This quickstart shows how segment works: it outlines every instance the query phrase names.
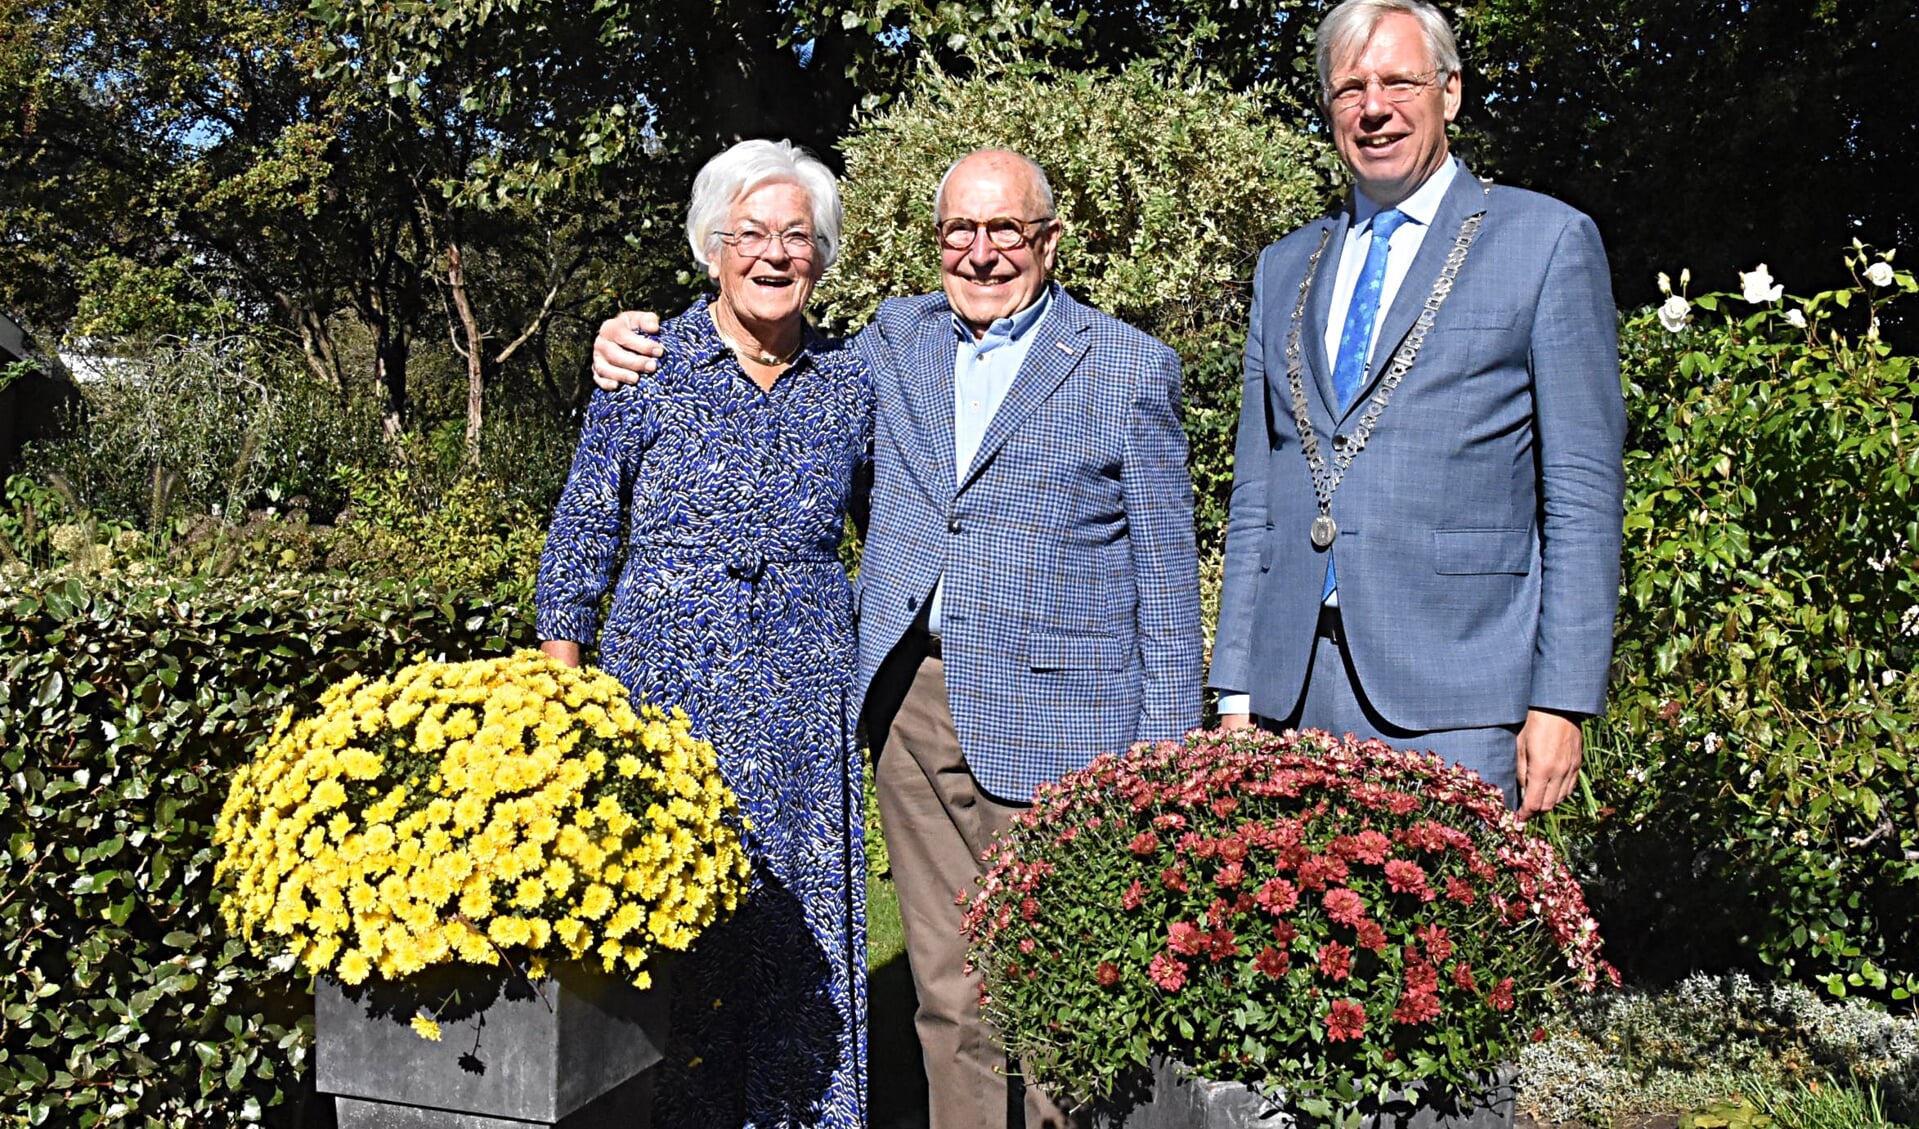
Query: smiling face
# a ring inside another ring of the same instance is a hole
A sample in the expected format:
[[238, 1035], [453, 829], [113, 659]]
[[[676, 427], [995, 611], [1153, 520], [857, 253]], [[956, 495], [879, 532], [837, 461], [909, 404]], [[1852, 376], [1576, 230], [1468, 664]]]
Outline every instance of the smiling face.
[[[1053, 222], [1020, 247], [1008, 250], [996, 247], [978, 231], [969, 250], [956, 250], [941, 245], [942, 285], [951, 306], [977, 337], [983, 335], [995, 320], [1017, 314], [1037, 301], [1046, 287], [1054, 262], [1061, 226]], [[1050, 216], [1028, 164], [1009, 154], [989, 150], [966, 158], [951, 174], [937, 206], [937, 219], [962, 218], [981, 221], [1004, 216], [1028, 221]]]
[[789, 182], [767, 183], [733, 201], [723, 230], [734, 232], [753, 230], [773, 235], [757, 258], [742, 255], [736, 247], [722, 243], [708, 271], [718, 284], [724, 313], [735, 324], [721, 326], [732, 334], [744, 333], [758, 345], [773, 351], [799, 329], [802, 312], [822, 271], [817, 247], [802, 258], [792, 255], [777, 236], [794, 231], [812, 233], [811, 203], [805, 190]]
[[[1427, 77], [1435, 68], [1418, 20], [1408, 13], [1393, 12], [1381, 17], [1363, 48], [1334, 68], [1329, 85], [1335, 88], [1354, 79], [1367, 83], [1364, 95], [1354, 107], [1328, 107], [1335, 145], [1361, 192], [1382, 207], [1394, 206], [1411, 194], [1445, 163], [1448, 155], [1447, 127], [1457, 114], [1461, 100], [1461, 80], [1457, 73], [1447, 74], [1443, 83], [1432, 83], [1401, 104], [1387, 99], [1382, 84], [1396, 77]], [[1379, 82], [1366, 81], [1377, 75]]]

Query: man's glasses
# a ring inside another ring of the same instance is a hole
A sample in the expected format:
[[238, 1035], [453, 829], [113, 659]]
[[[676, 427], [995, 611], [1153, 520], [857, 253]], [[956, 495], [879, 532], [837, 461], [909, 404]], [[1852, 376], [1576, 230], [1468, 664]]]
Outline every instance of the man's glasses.
[[1006, 216], [998, 216], [983, 220], [956, 217], [939, 221], [935, 226], [944, 247], [958, 252], [972, 249], [979, 232], [983, 229], [990, 244], [999, 250], [1008, 251], [1022, 247], [1051, 227], [1056, 221], [1052, 216], [1027, 220]]
[[1358, 106], [1364, 101], [1369, 87], [1377, 84], [1384, 99], [1395, 104], [1409, 101], [1434, 84], [1440, 72], [1435, 70], [1418, 74], [1399, 74], [1377, 75], [1365, 78], [1355, 75], [1344, 78], [1331, 88], [1327, 99], [1334, 108], [1345, 110]]
[[815, 239], [810, 233], [797, 229], [789, 230], [776, 235], [762, 230], [747, 228], [737, 232], [717, 231], [716, 235], [726, 244], [733, 247], [740, 255], [750, 258], [761, 258], [775, 241], [783, 246], [787, 255], [795, 259], [805, 259], [811, 256], [816, 246]]

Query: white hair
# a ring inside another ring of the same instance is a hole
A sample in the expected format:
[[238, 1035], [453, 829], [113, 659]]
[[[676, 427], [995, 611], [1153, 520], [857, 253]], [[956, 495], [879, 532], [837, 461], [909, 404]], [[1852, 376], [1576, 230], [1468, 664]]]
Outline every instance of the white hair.
[[[1041, 217], [1014, 217], [1022, 219], [1054, 218], [1056, 214], [1054, 199], [1045, 171], [1036, 161], [1015, 151], [1005, 149], [989, 148], [972, 151], [955, 160], [943, 175], [935, 195], [935, 214], [937, 218], [945, 218], [942, 211], [944, 195], [951, 178], [960, 165], [976, 156], [989, 153], [1003, 156], [1025, 166], [1031, 175], [1033, 186], [1045, 215]], [[977, 219], [989, 219], [994, 217], [970, 217]]]
[[1420, 25], [1430, 58], [1442, 84], [1447, 76], [1461, 72], [1461, 63], [1454, 35], [1443, 14], [1435, 7], [1420, 0], [1344, 0], [1320, 24], [1317, 33], [1317, 65], [1321, 89], [1322, 105], [1328, 104], [1332, 87], [1333, 67], [1363, 50], [1380, 21], [1390, 14], [1402, 13], [1413, 16]]
[[707, 162], [694, 181], [686, 219], [686, 233], [695, 258], [702, 267], [710, 267], [718, 255], [719, 237], [734, 202], [767, 184], [791, 183], [805, 191], [812, 215], [812, 231], [818, 250], [819, 269], [830, 267], [839, 250], [843, 213], [835, 174], [807, 150], [788, 141], [747, 140], [730, 147]]

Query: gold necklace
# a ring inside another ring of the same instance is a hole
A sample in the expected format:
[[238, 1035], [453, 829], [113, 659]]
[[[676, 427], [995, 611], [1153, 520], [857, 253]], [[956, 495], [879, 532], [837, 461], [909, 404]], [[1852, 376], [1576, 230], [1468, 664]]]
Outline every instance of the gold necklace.
[[804, 333], [802, 330], [800, 341], [783, 356], [776, 354], [749, 349], [736, 341], [721, 327], [716, 312], [712, 319], [716, 331], [722, 342], [742, 360], [749, 360], [767, 367], [781, 367], [791, 363], [803, 346], [804, 342]]

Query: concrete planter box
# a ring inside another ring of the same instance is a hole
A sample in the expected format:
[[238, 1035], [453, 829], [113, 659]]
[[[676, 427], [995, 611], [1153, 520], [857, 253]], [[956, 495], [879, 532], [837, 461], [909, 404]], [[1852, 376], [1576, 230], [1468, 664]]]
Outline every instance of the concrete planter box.
[[[1310, 1121], [1294, 1116], [1243, 1084], [1212, 1081], [1183, 1075], [1175, 1065], [1162, 1060], [1156, 1064], [1151, 1097], [1130, 1109], [1103, 1112], [1094, 1118], [1097, 1129], [1316, 1129]], [[1513, 1129], [1515, 1093], [1511, 1069], [1499, 1070], [1481, 1108], [1449, 1116], [1419, 1102], [1416, 1093], [1367, 1114], [1364, 1129]]]
[[[654, 988], [643, 992], [617, 979], [569, 970], [532, 988], [522, 981], [476, 985], [450, 976], [401, 992], [387, 985], [349, 992], [329, 977], [316, 982], [316, 1084], [320, 1093], [334, 1095], [339, 1129], [646, 1129], [650, 1121], [653, 1067], [661, 1059], [668, 1023], [669, 989], [657, 974]], [[423, 1039], [408, 1026], [419, 1000], [430, 999], [438, 1006], [457, 986], [460, 997], [449, 1007], [440, 1007], [444, 1037], [438, 1042]], [[470, 981], [485, 975], [477, 970], [462, 970]]]

